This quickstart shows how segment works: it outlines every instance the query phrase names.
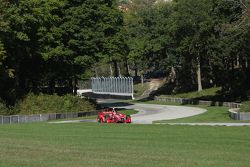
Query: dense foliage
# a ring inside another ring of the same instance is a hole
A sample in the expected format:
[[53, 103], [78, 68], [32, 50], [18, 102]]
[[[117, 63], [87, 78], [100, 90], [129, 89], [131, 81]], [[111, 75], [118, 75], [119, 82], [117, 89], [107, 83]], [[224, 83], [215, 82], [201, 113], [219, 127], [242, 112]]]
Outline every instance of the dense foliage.
[[78, 112], [82, 111], [83, 112], [94, 111], [95, 107], [93, 103], [89, 102], [88, 100], [82, 99], [76, 96], [70, 95], [61, 96], [55, 95], [51, 95], [39, 94], [41, 95], [28, 94], [25, 98], [18, 103], [16, 107], [17, 112], [21, 114], [29, 114], [50, 113], [55, 113], [74, 112]]
[[141, 74], [161, 70], [167, 72], [168, 82], [166, 86], [167, 93], [192, 91], [196, 90], [201, 91], [202, 89], [217, 86], [222, 86], [224, 94], [229, 94], [235, 98], [239, 97], [246, 100], [250, 86], [250, 69], [249, 65], [250, 61], [250, 11], [249, 0], [242, 1], [238, 0], [226, 1], [228, 0], [176, 0], [171, 2], [134, 0], [132, 8], [127, 12], [125, 21], [128, 34], [129, 58], [137, 64]]
[[51, 94], [58, 92], [58, 89], [62, 88], [61, 94], [76, 91], [77, 80], [87, 73], [94, 63], [111, 55], [119, 55], [120, 49], [119, 38], [123, 23], [122, 14], [115, 4], [114, 0], [86, 0], [82, 1], [76, 0], [53, 0], [49, 1], [45, 0], [24, 0], [12, 1], [0, 0], [0, 84], [0, 97], [10, 105], [14, 105], [18, 99], [30, 91], [36, 93], [43, 92]]
[[76, 112], [81, 112], [79, 111], [86, 112], [93, 111], [97, 108], [95, 108], [95, 103], [90, 101], [86, 99], [79, 98], [79, 97], [68, 94], [63, 96], [42, 94], [36, 95], [32, 93], [29, 93], [13, 107], [6, 107], [4, 103], [0, 101], [0, 115], [19, 114], [24, 114], [28, 115], [29, 114], [50, 113], [55, 113]]
[[243, 103], [242, 104], [240, 108], [240, 112], [250, 112], [250, 101], [247, 101]]
[[250, 52], [250, 0], [175, 0], [171, 1], [155, 0], [134, 0], [130, 1], [100, 0], [18, 0], [14, 1], [0, 0], [0, 99], [9, 106], [13, 106], [29, 92], [37, 94], [41, 92], [51, 94], [57, 93], [61, 95], [71, 92], [76, 92], [78, 79], [104, 75], [109, 76], [135, 76], [156, 73], [162, 75], [167, 78], [167, 93], [193, 91], [216, 86], [221, 86], [225, 94], [237, 98], [244, 99], [248, 98], [250, 87], [250, 70], [249, 66]]

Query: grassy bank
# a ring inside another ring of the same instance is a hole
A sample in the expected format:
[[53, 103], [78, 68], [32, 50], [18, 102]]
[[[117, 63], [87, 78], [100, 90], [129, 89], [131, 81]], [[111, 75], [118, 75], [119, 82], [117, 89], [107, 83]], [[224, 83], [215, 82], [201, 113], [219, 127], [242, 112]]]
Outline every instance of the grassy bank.
[[137, 97], [142, 96], [145, 91], [149, 89], [149, 82], [145, 82], [143, 85], [140, 83], [135, 84], [134, 87], [134, 96]]
[[206, 167], [216, 166], [225, 167], [244, 167], [249, 165], [250, 141], [249, 127], [201, 127], [179, 126], [155, 125], [100, 124], [92, 123], [59, 124], [61, 125], [42, 123], [37, 123], [33, 124], [7, 125], [0, 126], [1, 135], [0, 138], [0, 167], [24, 167], [43, 166], [66, 167], [70, 166], [107, 167], [113, 166], [128, 167], [136, 166], [137, 167], [151, 167], [155, 166], [160, 167], [195, 167], [193, 166]]
[[180, 93], [168, 95], [162, 95], [159, 97], [168, 97], [183, 98], [202, 98], [215, 96], [218, 92], [219, 91], [221, 90], [221, 87], [215, 87], [213, 88], [205, 89], [199, 92], [197, 91], [185, 93]]

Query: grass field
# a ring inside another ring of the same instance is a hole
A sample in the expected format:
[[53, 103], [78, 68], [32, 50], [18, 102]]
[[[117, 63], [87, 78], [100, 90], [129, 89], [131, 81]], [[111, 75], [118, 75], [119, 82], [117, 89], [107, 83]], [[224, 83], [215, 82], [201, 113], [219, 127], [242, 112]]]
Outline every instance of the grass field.
[[60, 124], [35, 123], [31, 124], [26, 124], [4, 125], [0, 126], [1, 135], [0, 136], [0, 167], [32, 167], [37, 166], [70, 167], [80, 167], [84, 166], [89, 167], [110, 167], [114, 166], [125, 167], [191, 167], [197, 166], [202, 167], [244, 167], [249, 166], [250, 161], [249, 157], [250, 151], [250, 127], [206, 127], [155, 125], [139, 125], [117, 124], [80, 123], [70, 124]]

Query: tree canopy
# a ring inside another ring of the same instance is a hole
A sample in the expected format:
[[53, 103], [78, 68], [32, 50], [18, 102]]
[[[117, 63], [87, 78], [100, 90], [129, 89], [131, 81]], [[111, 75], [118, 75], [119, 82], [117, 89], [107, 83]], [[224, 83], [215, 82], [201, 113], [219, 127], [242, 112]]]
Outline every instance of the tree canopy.
[[[77, 80], [95, 75], [116, 76], [137, 76], [160, 72], [162, 77], [166, 77], [169, 85], [168, 93], [179, 91], [183, 92], [218, 86], [222, 86], [224, 92], [243, 99], [248, 98], [250, 86], [250, 70], [249, 66], [250, 52], [250, 0], [175, 0], [171, 1], [141, 0], [124, 1], [106, 0], [23, 0], [10, 1], [0, 0], [0, 97], [9, 105], [15, 105], [16, 101], [29, 92], [37, 93], [42, 92], [53, 94], [61, 87], [63, 87], [61, 94], [77, 90]], [[122, 10], [119, 6], [126, 5], [127, 10]]]
[[35, 93], [41, 92], [44, 88], [48, 87], [46, 93], [55, 93], [55, 86], [67, 86], [69, 91], [76, 87], [77, 79], [81, 78], [83, 73], [87, 70], [91, 68], [94, 63], [102, 59], [111, 55], [120, 55], [120, 50], [119, 35], [122, 30], [123, 19], [122, 14], [118, 9], [114, 0], [87, 0], [83, 1], [75, 0], [68, 1], [64, 0], [54, 0], [50, 1], [42, 0], [26, 0], [10, 1], [0, 0], [0, 7], [1, 11], [0, 18], [0, 65], [1, 73], [7, 73], [6, 77], [1, 76], [1, 97], [10, 104], [14, 104], [17, 99], [21, 97], [27, 92], [31, 91]]
[[224, 91], [234, 93], [239, 92], [236, 96], [241, 95], [246, 97], [246, 93], [249, 88], [249, 53], [249, 1], [234, 0], [230, 1], [222, 0], [202, 0], [198, 1], [192, 0], [177, 0], [170, 2], [165, 2], [161, 1], [157, 3], [153, 2], [149, 5], [142, 4], [137, 2], [143, 2], [138, 0], [127, 14], [127, 26], [129, 37], [130, 58], [140, 62], [144, 67], [140, 70], [149, 71], [166, 70], [167, 76], [171, 81], [168, 85], [173, 85], [170, 91], [181, 91], [202, 90], [203, 87], [206, 88], [214, 86], [222, 86]]

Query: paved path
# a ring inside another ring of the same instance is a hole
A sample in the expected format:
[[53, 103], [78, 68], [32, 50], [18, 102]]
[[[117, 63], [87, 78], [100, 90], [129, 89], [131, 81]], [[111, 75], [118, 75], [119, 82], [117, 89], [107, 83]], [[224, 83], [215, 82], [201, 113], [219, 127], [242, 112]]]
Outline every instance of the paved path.
[[154, 122], [152, 121], [163, 120], [169, 120], [174, 119], [187, 117], [192, 116], [206, 112], [206, 110], [204, 109], [192, 107], [174, 106], [161, 105], [149, 104], [133, 104], [135, 105], [127, 106], [123, 106], [123, 108], [129, 109], [133, 109], [139, 111], [138, 113], [131, 116], [132, 118], [132, 122], [138, 124], [151, 124]]
[[160, 124], [175, 125], [183, 125], [198, 126], [250, 126], [250, 123], [157, 123], [155, 124]]

